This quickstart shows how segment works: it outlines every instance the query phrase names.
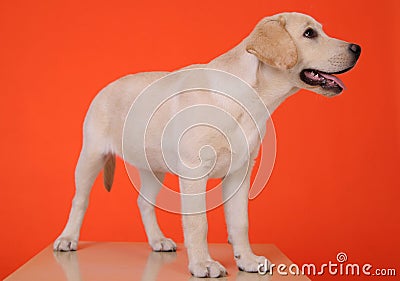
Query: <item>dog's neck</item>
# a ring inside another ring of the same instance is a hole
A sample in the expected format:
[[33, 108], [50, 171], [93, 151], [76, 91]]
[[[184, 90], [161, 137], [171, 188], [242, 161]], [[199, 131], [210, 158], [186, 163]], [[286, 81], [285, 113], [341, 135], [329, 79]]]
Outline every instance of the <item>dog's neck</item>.
[[269, 66], [258, 60], [256, 56], [247, 52], [246, 49], [246, 38], [238, 45], [226, 53], [216, 58], [208, 64], [211, 67], [229, 72], [237, 76], [246, 82], [254, 88], [270, 112], [270, 114], [288, 97], [295, 93], [300, 89], [289, 84], [285, 75], [282, 71]]
[[297, 92], [300, 89], [289, 84], [287, 79], [282, 74], [282, 72], [263, 63], [257, 60], [258, 62], [256, 83], [252, 86], [259, 94], [264, 103], [265, 103], [271, 114], [285, 99]]

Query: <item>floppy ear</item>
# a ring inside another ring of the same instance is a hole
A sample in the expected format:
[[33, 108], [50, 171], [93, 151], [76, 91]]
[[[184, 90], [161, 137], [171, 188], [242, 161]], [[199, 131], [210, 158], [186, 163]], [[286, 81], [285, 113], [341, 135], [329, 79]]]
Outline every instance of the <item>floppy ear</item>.
[[282, 17], [277, 20], [265, 19], [259, 22], [249, 37], [248, 45], [246, 46], [246, 50], [250, 53], [255, 55], [261, 61], [271, 66], [283, 69], [291, 69], [297, 62], [297, 49], [291, 37], [285, 28], [285, 22]]

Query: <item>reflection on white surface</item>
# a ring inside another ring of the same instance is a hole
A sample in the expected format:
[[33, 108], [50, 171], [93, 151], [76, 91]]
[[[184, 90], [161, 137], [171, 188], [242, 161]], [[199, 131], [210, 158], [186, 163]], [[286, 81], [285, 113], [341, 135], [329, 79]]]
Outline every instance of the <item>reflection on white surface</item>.
[[[177, 252], [155, 252], [149, 251], [149, 253], [140, 279], [136, 276], [131, 276], [130, 280], [127, 276], [127, 280], [155, 281], [158, 280], [175, 280], [170, 274], [163, 274], [162, 269], [164, 265], [176, 262], [177, 256]], [[83, 281], [80, 270], [79, 257], [79, 252], [72, 251], [74, 252], [54, 252], [54, 257], [59, 265], [60, 265], [65, 275], [67, 281]], [[231, 273], [228, 277], [217, 278], [200, 278], [192, 277], [186, 272], [189, 281], [202, 281], [210, 279], [214, 279], [220, 281], [232, 280], [241, 281], [266, 281], [271, 280], [271, 276], [267, 275], [264, 276], [256, 273], [248, 273], [240, 271]], [[186, 269], [184, 266], [182, 272]]]
[[150, 281], [157, 280], [157, 277], [163, 266], [163, 265], [167, 263], [171, 263], [175, 261], [177, 256], [176, 252], [150, 252], [150, 253], [147, 259], [146, 265], [143, 272], [142, 276], [141, 281]]
[[[176, 252], [153, 252], [148, 249], [147, 258], [142, 266], [131, 264], [132, 271], [121, 280], [138, 280], [145, 281], [168, 280], [182, 280], [180, 277], [186, 276], [184, 280], [197, 281], [203, 281], [208, 279], [191, 277], [187, 269], [185, 252], [180, 250], [179, 254], [180, 258]], [[108, 261], [108, 268], [115, 271], [115, 280], [120, 280], [119, 276], [124, 270], [120, 270], [127, 267], [121, 259], [108, 259], [106, 250], [102, 254], [107, 256], [100, 260], [104, 261], [95, 266], [95, 260], [99, 260], [99, 256], [94, 256], [89, 260], [85, 256], [80, 262], [80, 253], [88, 252], [94, 244], [74, 252], [53, 252], [54, 258], [61, 267], [67, 281], [100, 280], [92, 278], [99, 275], [94, 272], [87, 272], [88, 270], [99, 271], [105, 270], [103, 262]], [[247, 281], [257, 281], [261, 280], [266, 281], [272, 278], [267, 275], [263, 276], [257, 273], [248, 273], [235, 270], [226, 277], [215, 279], [222, 281], [228, 280]], [[135, 275], [134, 268], [139, 266], [142, 269], [141, 276]], [[141, 254], [141, 251], [132, 251], [130, 255], [136, 255]], [[104, 276], [104, 280], [109, 279]], [[166, 270], [162, 269], [168, 266]], [[171, 273], [171, 268], [174, 271]]]
[[78, 256], [77, 252], [74, 251], [70, 252], [61, 252], [55, 251], [57, 252], [53, 252], [55, 258], [57, 262], [62, 268], [65, 274], [66, 278], [67, 281], [82, 281], [82, 279], [79, 266]]
[[[238, 272], [232, 253], [232, 248], [227, 244], [210, 244], [209, 249], [212, 257], [222, 263], [228, 271], [228, 277], [208, 279], [191, 277], [188, 268], [187, 254], [183, 245], [178, 243], [178, 252], [152, 252], [149, 246], [145, 243], [107, 242], [81, 242], [77, 252], [53, 252], [51, 245], [34, 257], [4, 281], [41, 281], [45, 280], [58, 281], [139, 281], [170, 281], [203, 281], [207, 280], [224, 281], [266, 281], [293, 280], [302, 281], [311, 280], [304, 276], [261, 275], [257, 273]], [[291, 262], [278, 248], [270, 244], [253, 245], [254, 252], [266, 256], [274, 263], [290, 264]]]

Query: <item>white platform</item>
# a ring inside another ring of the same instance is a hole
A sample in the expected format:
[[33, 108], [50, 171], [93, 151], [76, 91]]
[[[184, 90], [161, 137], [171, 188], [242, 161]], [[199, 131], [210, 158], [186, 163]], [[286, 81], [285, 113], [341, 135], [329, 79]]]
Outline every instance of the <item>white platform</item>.
[[[182, 244], [178, 244], [178, 251], [174, 253], [162, 253], [152, 252], [146, 243], [92, 242], [80, 242], [78, 252], [53, 252], [52, 247], [48, 247], [34, 257], [4, 280], [9, 281], [34, 281], [38, 280], [43, 281], [47, 280], [56, 281], [101, 281], [138, 280], [145, 281], [166, 280], [179, 281], [209, 280], [211, 279], [193, 278], [187, 270], [187, 257], [186, 252]], [[257, 273], [246, 273], [238, 270], [233, 259], [232, 248], [227, 244], [210, 244], [210, 252], [213, 258], [221, 262], [228, 269], [228, 276], [214, 280], [235, 280], [239, 281], [272, 280], [276, 281], [283, 280], [295, 280], [301, 281], [310, 279], [305, 276], [282, 276], [275, 273], [271, 275], [261, 275]], [[289, 264], [293, 263], [275, 246], [268, 244], [257, 244], [252, 246], [255, 253], [266, 256], [275, 264]]]

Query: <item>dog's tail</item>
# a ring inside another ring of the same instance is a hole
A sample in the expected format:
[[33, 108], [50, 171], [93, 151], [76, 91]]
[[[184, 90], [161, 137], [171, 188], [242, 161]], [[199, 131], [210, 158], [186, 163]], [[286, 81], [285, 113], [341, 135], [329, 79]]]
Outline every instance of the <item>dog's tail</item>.
[[107, 157], [106, 162], [104, 167], [103, 178], [104, 185], [107, 191], [110, 192], [112, 187], [114, 177], [115, 165], [115, 155], [113, 154], [109, 154]]

